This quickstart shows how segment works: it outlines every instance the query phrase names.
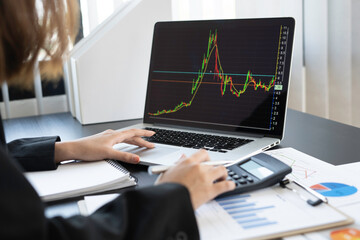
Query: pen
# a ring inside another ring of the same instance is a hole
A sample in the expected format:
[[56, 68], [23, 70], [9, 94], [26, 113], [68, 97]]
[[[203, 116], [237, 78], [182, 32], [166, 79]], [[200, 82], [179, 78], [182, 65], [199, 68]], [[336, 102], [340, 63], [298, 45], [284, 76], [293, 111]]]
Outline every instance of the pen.
[[[160, 174], [166, 171], [171, 167], [175, 165], [157, 165], [155, 166], [151, 166], [148, 168], [148, 172], [151, 174]], [[234, 162], [232, 161], [210, 161], [208, 162], [203, 162], [202, 164], [214, 166], [224, 165]]]
[[[209, 161], [202, 163], [204, 164], [216, 166], [219, 165], [223, 165], [226, 167], [228, 167], [232, 165], [237, 164], [244, 160], [248, 159], [257, 154], [261, 152], [261, 150], [253, 152], [252, 153], [244, 156], [240, 158], [235, 160], [213, 161]], [[150, 174], [160, 174], [164, 172], [174, 165], [155, 165], [157, 166], [152, 166], [148, 168], [149, 175]]]
[[319, 199], [323, 202], [328, 203], [328, 199], [324, 196], [315, 191], [311, 188], [307, 186], [302, 184], [302, 183], [296, 181], [292, 181], [296, 184], [310, 193]]
[[[280, 182], [280, 186], [284, 188], [286, 188], [296, 193], [297, 194], [310, 205], [312, 206], [316, 206], [322, 203], [322, 202], [327, 203], [328, 203], [328, 201], [326, 197], [318, 193], [312, 189], [306, 186], [299, 182], [292, 180], [294, 181], [290, 181], [289, 179], [284, 179], [284, 180]], [[315, 201], [308, 199], [298, 192], [296, 189], [288, 187], [287, 184], [291, 183], [289, 182], [293, 182], [294, 183], [311, 194], [317, 198], [317, 200]]]

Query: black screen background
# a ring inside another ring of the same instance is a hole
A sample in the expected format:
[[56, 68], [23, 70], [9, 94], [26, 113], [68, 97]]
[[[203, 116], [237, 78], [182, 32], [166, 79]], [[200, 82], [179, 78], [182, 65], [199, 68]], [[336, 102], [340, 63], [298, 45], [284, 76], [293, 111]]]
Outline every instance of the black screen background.
[[[193, 79], [197, 79], [197, 74], [200, 70], [203, 59], [207, 52], [208, 46], [209, 34], [217, 31], [217, 42], [221, 64], [225, 73], [232, 77], [233, 83], [244, 84], [246, 77], [236, 74], [245, 74], [250, 70], [256, 82], [260, 80], [267, 85], [275, 74], [278, 53], [280, 26], [286, 24], [291, 30], [288, 41], [288, 50], [287, 55], [291, 57], [291, 52], [293, 28], [293, 20], [289, 18], [281, 19], [260, 19], [178, 22], [165, 22], [157, 23], [155, 27], [147, 97], [144, 118], [145, 122], [152, 123], [180, 123], [184, 125], [220, 129], [231, 129], [263, 132], [270, 135], [277, 135], [282, 133], [283, 124], [279, 124], [274, 131], [270, 131], [274, 88], [267, 92], [260, 88], [255, 91], [251, 83], [246, 91], [238, 97], [231, 93], [228, 86], [222, 97], [219, 83], [212, 73], [215, 65], [215, 53], [211, 55], [205, 77], [191, 105], [175, 112], [154, 116], [148, 114], [163, 110], [170, 110], [182, 102], [189, 102], [192, 97], [191, 90]], [[290, 61], [290, 57], [287, 57], [283, 85], [283, 91], [280, 97], [281, 101], [281, 110], [284, 120]], [[238, 84], [236, 89], [243, 89]]]

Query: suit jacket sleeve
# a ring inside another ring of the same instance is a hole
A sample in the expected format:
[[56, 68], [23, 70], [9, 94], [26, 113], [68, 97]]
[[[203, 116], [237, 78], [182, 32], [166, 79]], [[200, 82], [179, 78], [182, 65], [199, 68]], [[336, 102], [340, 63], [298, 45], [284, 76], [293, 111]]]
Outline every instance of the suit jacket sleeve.
[[67, 219], [59, 217], [49, 220], [52, 229], [50, 239], [65, 239], [65, 235], [70, 233], [78, 239], [88, 239], [92, 240], [99, 239], [116, 239], [145, 239], [149, 240], [170, 239], [199, 239], [197, 224], [187, 189], [182, 185], [170, 183], [126, 192], [116, 199], [103, 207], [89, 217], [77, 216]]
[[22, 166], [25, 171], [36, 171], [53, 170], [57, 168], [54, 158], [55, 148], [55, 142], [60, 141], [60, 137], [56, 136], [52, 136], [50, 137], [24, 138], [15, 140], [7, 144], [9, 152], [18, 162]]
[[199, 239], [199, 235], [196, 221], [187, 189], [181, 185], [175, 184], [164, 184], [126, 192], [116, 199], [103, 207], [89, 217], [79, 216], [68, 218], [57, 217], [49, 219], [44, 216], [44, 207], [42, 202], [15, 162], [0, 148], [0, 190], [1, 194], [0, 203], [0, 239], [52, 239], [56, 240], [75, 239], [79, 240], [86, 239], [95, 240], [110, 239]]

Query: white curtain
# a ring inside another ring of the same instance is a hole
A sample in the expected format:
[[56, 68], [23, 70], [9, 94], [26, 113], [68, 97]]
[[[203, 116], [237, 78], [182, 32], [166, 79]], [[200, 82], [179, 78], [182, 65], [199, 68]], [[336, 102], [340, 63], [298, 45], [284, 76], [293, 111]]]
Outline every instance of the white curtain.
[[304, 9], [305, 29], [304, 33], [305, 39], [305, 55], [306, 77], [307, 88], [306, 89], [306, 111], [326, 118], [360, 127], [360, 109], [358, 105], [360, 101], [359, 93], [360, 89], [360, 74], [359, 70], [360, 62], [360, 45], [359, 47], [360, 18], [357, 12], [360, 6], [360, 2], [356, 0], [325, 0], [317, 1], [305, 0]]

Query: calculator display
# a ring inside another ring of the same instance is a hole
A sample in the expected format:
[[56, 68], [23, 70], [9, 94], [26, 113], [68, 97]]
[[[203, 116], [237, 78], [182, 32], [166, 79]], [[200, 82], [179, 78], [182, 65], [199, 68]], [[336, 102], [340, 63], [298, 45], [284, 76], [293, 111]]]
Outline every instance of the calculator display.
[[248, 161], [240, 165], [241, 169], [242, 168], [253, 175], [260, 179], [262, 179], [274, 173], [274, 172], [267, 168], [266, 168], [251, 160]]

